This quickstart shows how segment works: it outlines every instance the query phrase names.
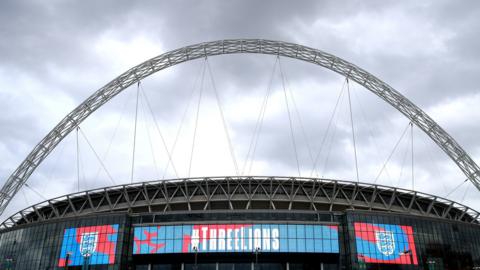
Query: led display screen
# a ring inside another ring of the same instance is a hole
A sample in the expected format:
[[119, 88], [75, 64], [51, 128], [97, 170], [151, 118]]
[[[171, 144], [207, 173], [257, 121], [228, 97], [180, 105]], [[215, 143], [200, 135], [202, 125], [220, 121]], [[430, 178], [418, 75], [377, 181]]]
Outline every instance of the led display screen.
[[407, 264], [413, 264], [417, 265], [418, 261], [414, 241], [413, 231], [412, 226], [382, 224], [362, 223], [354, 223], [354, 228], [358, 260], [367, 263]]
[[114, 264], [115, 259], [118, 230], [119, 225], [115, 224], [116, 225], [107, 225], [83, 227], [65, 229], [62, 244], [58, 266], [63, 267], [67, 265], [70, 266], [76, 266], [83, 265], [86, 259], [88, 260], [88, 264], [94, 265], [99, 264]]
[[200, 224], [198, 225], [175, 225], [140, 227], [134, 228], [134, 254], [184, 253], [203, 252], [252, 252], [256, 250], [263, 252], [300, 252], [323, 253], [339, 253], [338, 226], [291, 224]]

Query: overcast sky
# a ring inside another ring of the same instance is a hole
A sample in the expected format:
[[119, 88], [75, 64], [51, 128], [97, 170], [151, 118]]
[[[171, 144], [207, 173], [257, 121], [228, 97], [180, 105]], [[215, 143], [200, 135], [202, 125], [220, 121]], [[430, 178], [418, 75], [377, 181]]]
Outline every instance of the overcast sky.
[[[4, 182], [37, 143], [68, 113], [95, 91], [131, 67], [170, 50], [200, 42], [232, 38], [260, 38], [292, 42], [326, 51], [362, 67], [399, 91], [425, 111], [462, 145], [475, 161], [480, 162], [480, 90], [478, 80], [480, 71], [480, 4], [476, 1], [345, 1], [25, 1], [6, 1], [0, 2], [0, 182]], [[342, 89], [344, 78], [324, 68], [288, 59], [257, 55], [229, 55], [191, 61], [157, 73], [142, 81], [142, 94], [139, 99], [134, 181], [193, 176], [235, 175], [235, 171], [228, 140], [232, 143], [235, 160], [243, 174], [299, 176], [317, 176], [356, 181], [354, 155], [347, 94]], [[79, 138], [80, 190], [130, 182], [131, 174], [136, 87], [130, 87], [84, 121]], [[360, 182], [374, 182], [409, 121], [393, 108], [361, 86], [350, 83], [351, 100], [357, 147]], [[462, 184], [465, 177], [452, 161], [418, 128], [413, 128], [415, 189], [453, 199], [480, 210], [478, 192], [470, 182]], [[76, 134], [72, 132], [52, 153], [31, 176], [26, 187], [21, 190], [5, 213], [10, 214], [34, 203], [78, 190]], [[411, 138], [409, 129], [378, 179], [377, 183], [412, 188]], [[271, 90], [254, 154], [247, 158], [258, 117], [271, 80]], [[160, 131], [171, 154], [175, 170], [168, 162], [168, 156], [160, 136]], [[113, 179], [109, 179], [88, 143], [90, 143]], [[222, 113], [229, 136], [225, 135]], [[312, 162], [318, 154], [315, 170]], [[330, 118], [333, 123], [327, 133]], [[338, 98], [337, 111], [333, 113]]]

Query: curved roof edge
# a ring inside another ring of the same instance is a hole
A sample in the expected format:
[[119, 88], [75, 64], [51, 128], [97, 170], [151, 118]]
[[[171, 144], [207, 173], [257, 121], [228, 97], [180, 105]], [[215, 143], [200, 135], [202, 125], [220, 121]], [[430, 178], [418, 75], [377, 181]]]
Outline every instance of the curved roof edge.
[[12, 215], [0, 224], [0, 229], [10, 228], [20, 225], [70, 217], [76, 217], [99, 213], [119, 212], [138, 213], [164, 213], [178, 211], [243, 210], [264, 209], [273, 211], [279, 210], [343, 211], [350, 209], [403, 213], [428, 217], [433, 217], [476, 224], [480, 224], [480, 213], [465, 205], [437, 196], [407, 189], [367, 183], [328, 179], [296, 177], [262, 176], [247, 176], [243, 177], [207, 177], [160, 180], [112, 186], [84, 191], [53, 198], [28, 207]]

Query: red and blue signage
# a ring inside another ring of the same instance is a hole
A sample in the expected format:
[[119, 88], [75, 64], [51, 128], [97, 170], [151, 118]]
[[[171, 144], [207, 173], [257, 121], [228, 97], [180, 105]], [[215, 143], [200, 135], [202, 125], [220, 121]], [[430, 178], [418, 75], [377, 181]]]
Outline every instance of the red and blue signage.
[[358, 260], [367, 263], [403, 264], [412, 264], [417, 265], [418, 263], [414, 240], [413, 231], [412, 226], [382, 224], [362, 223], [357, 222], [354, 225], [354, 229], [356, 240], [356, 245]]
[[134, 254], [186, 253], [203, 252], [252, 252], [256, 250], [263, 252], [284, 252], [339, 253], [338, 226], [322, 225], [287, 224], [203, 224], [193, 225], [175, 225], [138, 227], [134, 228]]
[[119, 224], [114, 225], [107, 225], [83, 227], [65, 229], [63, 239], [60, 256], [58, 264], [59, 267], [72, 266], [79, 266], [84, 265], [86, 259], [89, 265], [105, 264], [114, 264], [115, 260], [116, 248]]

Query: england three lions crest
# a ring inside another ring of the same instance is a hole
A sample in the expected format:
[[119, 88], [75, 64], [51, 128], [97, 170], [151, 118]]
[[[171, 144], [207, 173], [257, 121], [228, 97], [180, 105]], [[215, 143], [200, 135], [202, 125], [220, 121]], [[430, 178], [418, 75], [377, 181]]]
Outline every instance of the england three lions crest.
[[80, 249], [81, 254], [85, 257], [87, 257], [91, 255], [96, 251], [98, 239], [98, 232], [90, 232], [81, 234]]
[[395, 250], [395, 244], [394, 235], [392, 231], [375, 231], [376, 245], [378, 249], [383, 255], [388, 256], [393, 254]]

